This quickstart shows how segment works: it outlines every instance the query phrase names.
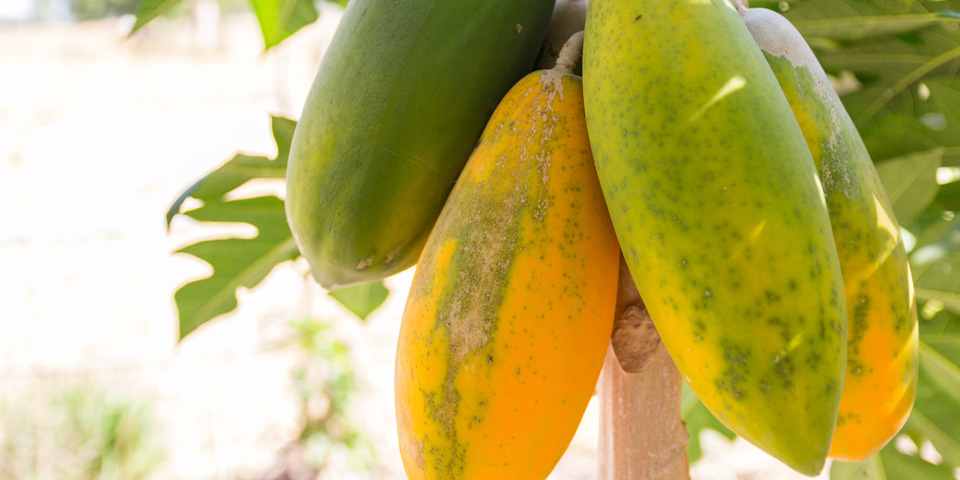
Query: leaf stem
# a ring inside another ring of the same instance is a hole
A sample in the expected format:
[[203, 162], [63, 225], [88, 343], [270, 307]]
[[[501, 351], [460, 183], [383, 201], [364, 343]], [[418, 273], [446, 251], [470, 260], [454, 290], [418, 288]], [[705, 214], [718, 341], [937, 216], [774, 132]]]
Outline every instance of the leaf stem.
[[954, 59], [960, 58], [960, 45], [927, 62], [906, 76], [889, 88], [868, 107], [857, 119], [856, 124], [861, 125], [868, 121], [896, 96], [909, 86], [935, 69]]

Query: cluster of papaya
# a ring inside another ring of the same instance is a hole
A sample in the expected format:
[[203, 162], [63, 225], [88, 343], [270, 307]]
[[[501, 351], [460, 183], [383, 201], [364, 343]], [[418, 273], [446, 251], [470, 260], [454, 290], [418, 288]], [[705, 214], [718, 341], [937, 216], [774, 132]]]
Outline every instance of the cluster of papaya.
[[[788, 21], [773, 11], [746, 8], [737, 0], [660, 1], [650, 0], [544, 0], [352, 0], [326, 54], [293, 139], [287, 175], [287, 214], [296, 240], [318, 283], [329, 288], [380, 279], [418, 263], [398, 341], [395, 387], [401, 454], [410, 479], [546, 478], [570, 442], [597, 382], [613, 324], [621, 251], [666, 348], [698, 398], [729, 428], [802, 474], [817, 475], [828, 457], [857, 461], [879, 450], [903, 425], [914, 401], [917, 366], [917, 321], [909, 269], [896, 220], [864, 144], [808, 45]], [[583, 49], [582, 77], [574, 73]], [[555, 68], [529, 71], [555, 60]]]

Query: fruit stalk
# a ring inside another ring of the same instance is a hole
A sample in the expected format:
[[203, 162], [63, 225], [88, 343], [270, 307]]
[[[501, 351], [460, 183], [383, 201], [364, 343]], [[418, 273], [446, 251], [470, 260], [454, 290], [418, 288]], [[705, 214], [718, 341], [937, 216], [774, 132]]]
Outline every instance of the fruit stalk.
[[621, 258], [616, 314], [611, 344], [607, 354], [598, 388], [600, 401], [599, 480], [614, 480], [640, 478], [667, 480], [686, 480], [690, 478], [686, 449], [688, 435], [680, 416], [682, 383], [680, 374], [660, 340], [624, 260]]

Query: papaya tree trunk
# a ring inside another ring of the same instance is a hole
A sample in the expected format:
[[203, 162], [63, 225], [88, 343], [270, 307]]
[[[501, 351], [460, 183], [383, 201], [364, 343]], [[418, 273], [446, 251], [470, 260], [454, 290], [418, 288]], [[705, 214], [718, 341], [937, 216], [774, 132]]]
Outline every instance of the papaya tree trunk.
[[600, 410], [599, 463], [599, 480], [639, 479], [660, 480], [690, 479], [686, 450], [688, 435], [681, 417], [681, 376], [662, 344], [625, 263], [621, 256], [619, 289], [614, 329], [599, 384]]

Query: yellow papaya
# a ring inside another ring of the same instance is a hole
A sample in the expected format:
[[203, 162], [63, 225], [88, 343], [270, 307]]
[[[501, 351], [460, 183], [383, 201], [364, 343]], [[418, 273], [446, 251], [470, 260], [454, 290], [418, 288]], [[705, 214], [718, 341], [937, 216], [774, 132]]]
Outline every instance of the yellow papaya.
[[801, 131], [774, 76], [735, 9], [725, 0], [669, 2], [653, 0], [590, 0], [588, 11], [583, 67], [587, 124], [602, 188], [625, 259], [660, 336], [677, 367], [704, 405], [730, 429], [801, 473], [814, 476], [822, 469], [832, 440], [845, 373], [846, 315], [841, 272], [822, 189]]
[[561, 68], [531, 73], [516, 84], [498, 106], [443, 209], [420, 259], [405, 309], [398, 342], [395, 385], [399, 440], [404, 467], [410, 479], [546, 479], [572, 439], [599, 377], [612, 329], [618, 279], [619, 249], [596, 176], [584, 120], [580, 77], [571, 74], [574, 61]]
[[847, 369], [836, 430], [830, 451], [830, 458], [851, 461], [863, 460], [882, 448], [906, 422], [916, 394], [918, 359], [918, 324], [909, 264], [894, 212], [861, 137], [813, 52], [793, 25], [778, 13], [765, 9], [750, 9], [737, 5], [744, 21], [777, 77], [803, 132], [822, 182], [843, 277], [847, 309]]

